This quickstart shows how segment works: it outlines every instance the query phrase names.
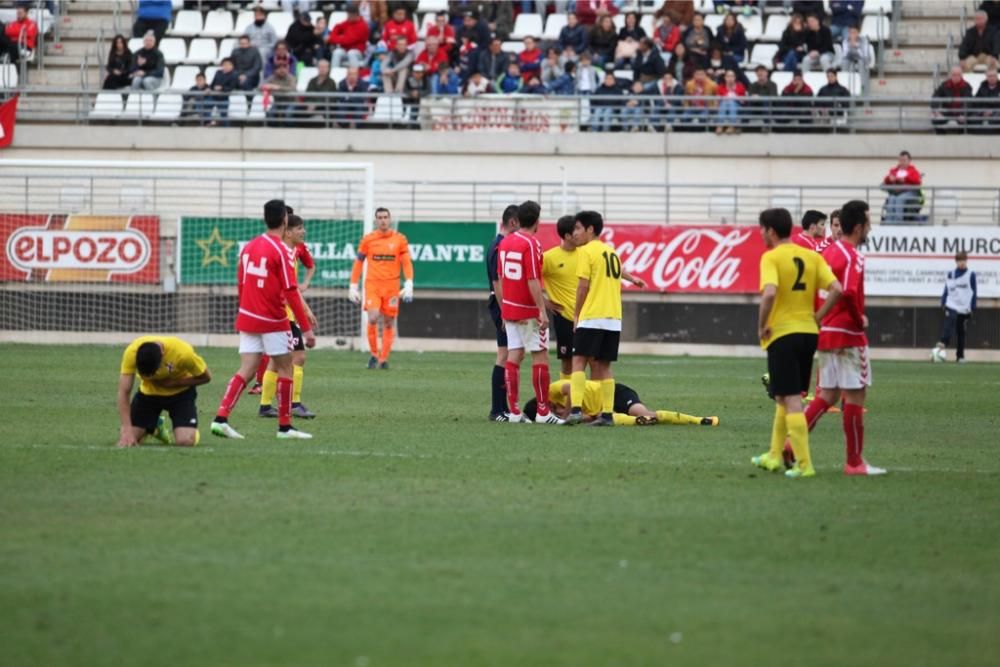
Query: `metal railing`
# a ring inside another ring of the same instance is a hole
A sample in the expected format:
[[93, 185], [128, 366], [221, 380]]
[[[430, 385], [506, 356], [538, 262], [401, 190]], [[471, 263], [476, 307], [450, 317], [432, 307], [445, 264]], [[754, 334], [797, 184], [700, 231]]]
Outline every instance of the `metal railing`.
[[[741, 97], [731, 118], [720, 113], [727, 103], [716, 97], [666, 97], [646, 95], [631, 97], [500, 95], [426, 97], [417, 101], [398, 94], [360, 93], [275, 93], [268, 102], [259, 91], [220, 93], [165, 90], [151, 92], [127, 90], [105, 91], [27, 86], [20, 89], [19, 122], [39, 122], [203, 125], [208, 123], [313, 128], [408, 128], [441, 131], [512, 131], [542, 133], [612, 130], [616, 131], [713, 130], [720, 126], [744, 131], [787, 132], [874, 132], [919, 133], [943, 129], [966, 133], [997, 133], [999, 108], [995, 99], [932, 100], [924, 97]], [[936, 118], [932, 111], [942, 111], [944, 118]]]

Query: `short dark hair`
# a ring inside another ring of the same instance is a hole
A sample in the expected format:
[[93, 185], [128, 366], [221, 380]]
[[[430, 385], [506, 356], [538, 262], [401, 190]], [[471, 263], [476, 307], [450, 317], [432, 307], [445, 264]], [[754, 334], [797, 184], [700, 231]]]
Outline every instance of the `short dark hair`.
[[829, 218], [831, 222], [835, 219], [839, 220], [841, 216], [841, 210], [839, 209], [834, 209], [830, 214]]
[[510, 226], [512, 219], [517, 219], [518, 215], [518, 206], [513, 204], [507, 206], [504, 210], [501, 217], [502, 224], [505, 226]]
[[959, 250], [955, 256], [955, 261], [968, 261], [968, 255], [967, 251], [963, 250]]
[[840, 219], [841, 229], [844, 235], [850, 235], [856, 227], [863, 225], [867, 219], [867, 214], [869, 207], [868, 203], [862, 200], [851, 200], [842, 206]]
[[521, 227], [531, 229], [537, 225], [540, 215], [540, 206], [536, 201], [528, 200], [518, 205], [517, 215], [519, 223]]
[[576, 63], [572, 61], [567, 61], [564, 66], [564, 73], [568, 75], [572, 74], [576, 69]]
[[807, 210], [802, 217], [801, 224], [804, 231], [808, 231], [810, 227], [826, 220], [827, 218], [826, 214], [817, 210]]
[[826, 70], [827, 75], [828, 74], [838, 74], [838, 69], [834, 67], [831, 67]]
[[574, 225], [577, 221], [582, 225], [584, 229], [593, 228], [595, 236], [599, 235], [603, 229], [604, 223], [602, 215], [595, 211], [585, 210], [577, 213], [574, 217]]
[[288, 215], [292, 215], [295, 213], [294, 208], [286, 204], [285, 206], [286, 212]]
[[575, 218], [571, 215], [564, 215], [559, 218], [557, 222], [557, 233], [562, 240], [567, 234], [572, 234], [575, 224]]
[[163, 354], [160, 345], [155, 342], [146, 342], [139, 346], [136, 352], [136, 368], [140, 376], [147, 377], [154, 375], [159, 368], [161, 363]]
[[246, 34], [243, 34], [239, 36], [238, 40], [242, 40], [245, 39], [248, 41], [250, 41], [250, 35]]
[[274, 199], [265, 203], [264, 208], [264, 219], [266, 224], [269, 229], [278, 229], [286, 222], [287, 208], [283, 200], [278, 199]]
[[765, 65], [759, 64], [758, 64], [755, 69], [755, 73], [756, 72], [761, 70], [768, 71], [768, 69]]
[[229, 57], [223, 58], [222, 63], [223, 64], [225, 64], [227, 62], [234, 65], [235, 64], [231, 57]]
[[904, 155], [911, 159], [912, 159], [912, 156], [908, 150], [902, 150], [899, 154], [900, 158]]
[[532, 398], [523, 406], [522, 411], [525, 416], [528, 417], [529, 421], [533, 422], [537, 414], [537, 400], [534, 398]]
[[287, 227], [288, 229], [304, 226], [304, 219], [297, 215], [292, 214], [288, 216], [287, 223]]
[[786, 239], [790, 237], [793, 227], [792, 217], [789, 211], [784, 208], [770, 208], [761, 212], [759, 218], [759, 225], [764, 228], [774, 230], [779, 239]]
[[390, 215], [391, 218], [391, 213], [388, 208], [379, 206], [381, 207], [376, 208], [374, 212], [375, 215], [377, 216], [378, 213], [383, 212]]

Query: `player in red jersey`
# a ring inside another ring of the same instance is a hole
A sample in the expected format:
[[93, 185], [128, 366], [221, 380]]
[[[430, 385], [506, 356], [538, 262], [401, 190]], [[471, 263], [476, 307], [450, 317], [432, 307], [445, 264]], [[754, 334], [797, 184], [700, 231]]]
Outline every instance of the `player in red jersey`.
[[792, 236], [791, 241], [798, 246], [815, 251], [817, 246], [823, 239], [825, 235], [825, 223], [827, 218], [825, 214], [820, 211], [814, 210], [807, 210], [801, 219], [802, 231]]
[[810, 432], [824, 413], [836, 402], [841, 391], [845, 394], [842, 420], [846, 444], [846, 460], [843, 472], [848, 475], [883, 475], [887, 470], [868, 464], [862, 457], [864, 434], [864, 404], [867, 390], [872, 380], [866, 332], [868, 320], [865, 314], [864, 275], [864, 258], [856, 249], [865, 242], [870, 231], [870, 215], [868, 203], [855, 199], [844, 205], [840, 213], [841, 239], [829, 245], [822, 255], [843, 287], [843, 296], [823, 319], [820, 328], [818, 347], [821, 388], [804, 413]]
[[292, 333], [285, 309], [286, 303], [303, 327], [302, 335], [308, 348], [315, 346], [311, 319], [299, 292], [291, 251], [282, 240], [287, 224], [287, 208], [282, 200], [270, 200], [263, 206], [267, 232], [249, 242], [240, 253], [237, 272], [239, 309], [235, 327], [239, 333], [241, 362], [239, 370], [229, 381], [211, 428], [212, 433], [221, 437], [244, 438], [228, 423], [228, 419], [247, 383], [254, 375], [263, 353], [271, 356], [277, 371], [279, 439], [309, 438], [313, 436], [291, 428], [292, 378]]
[[840, 209], [836, 209], [830, 213], [829, 222], [829, 226], [830, 234], [822, 238], [816, 245], [816, 252], [822, 254], [825, 249], [835, 242], [842, 238], [842, 232], [840, 224]]
[[520, 365], [527, 348], [532, 358], [532, 383], [537, 403], [536, 423], [561, 424], [566, 423], [551, 412], [548, 404], [549, 376], [547, 338], [548, 320], [542, 288], [542, 249], [536, 235], [540, 213], [539, 203], [525, 200], [518, 208], [517, 217], [520, 229], [507, 235], [499, 245], [502, 302], [501, 311], [507, 333], [508, 351], [505, 373], [506, 387], [509, 410], [509, 422], [518, 423], [527, 422], [528, 418], [521, 412], [518, 401]]

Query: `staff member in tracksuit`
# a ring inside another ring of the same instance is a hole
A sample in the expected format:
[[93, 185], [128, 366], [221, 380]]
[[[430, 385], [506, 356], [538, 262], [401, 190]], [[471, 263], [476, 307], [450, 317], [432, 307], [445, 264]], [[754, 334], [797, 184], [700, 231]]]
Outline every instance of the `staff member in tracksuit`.
[[976, 307], [977, 291], [976, 274], [968, 269], [968, 254], [964, 251], [959, 251], [955, 257], [956, 269], [948, 273], [941, 301], [945, 314], [940, 339], [936, 347], [942, 350], [949, 344], [952, 334], [957, 332], [956, 362], [964, 363], [965, 340], [967, 323]]

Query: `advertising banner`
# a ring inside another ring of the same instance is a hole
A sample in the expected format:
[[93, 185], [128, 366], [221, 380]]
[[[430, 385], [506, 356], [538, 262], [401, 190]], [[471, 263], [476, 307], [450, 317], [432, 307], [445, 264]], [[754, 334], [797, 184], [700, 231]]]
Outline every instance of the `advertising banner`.
[[579, 131], [579, 103], [573, 99], [543, 98], [532, 95], [519, 96], [503, 95], [481, 95], [473, 98], [437, 98], [425, 99], [421, 103], [423, 117], [430, 119], [431, 128], [438, 131], [481, 132], [574, 133]]
[[486, 252], [490, 243], [496, 234], [496, 225], [492, 223], [471, 223], [405, 222], [399, 224], [399, 231], [407, 237], [414, 266], [416, 286], [421, 289], [487, 289], [485, 265]]
[[0, 214], [0, 241], [5, 249], [0, 266], [0, 280], [43, 282], [100, 282], [159, 283], [159, 218], [154, 216], [105, 216], [38, 214]]

